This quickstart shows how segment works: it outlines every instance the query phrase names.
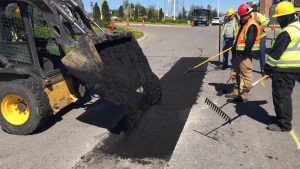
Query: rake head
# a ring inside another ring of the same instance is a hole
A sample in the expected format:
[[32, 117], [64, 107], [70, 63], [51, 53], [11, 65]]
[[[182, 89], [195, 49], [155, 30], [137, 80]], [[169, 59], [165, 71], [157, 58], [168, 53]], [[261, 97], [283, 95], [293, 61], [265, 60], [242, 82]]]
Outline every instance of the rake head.
[[222, 118], [227, 122], [231, 123], [232, 120], [230, 116], [229, 116], [222, 110], [210, 100], [207, 98], [206, 97], [205, 102], [213, 111], [214, 111]]

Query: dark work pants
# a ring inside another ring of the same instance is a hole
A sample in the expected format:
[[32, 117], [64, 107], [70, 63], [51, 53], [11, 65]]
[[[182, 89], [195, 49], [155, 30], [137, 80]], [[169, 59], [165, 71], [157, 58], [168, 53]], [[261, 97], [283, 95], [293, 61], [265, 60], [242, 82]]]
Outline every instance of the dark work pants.
[[278, 72], [274, 72], [274, 74], [272, 78], [272, 90], [273, 102], [275, 110], [276, 116], [276, 120], [278, 124], [282, 129], [286, 129], [288, 130], [292, 129], [292, 123], [291, 123], [293, 115], [292, 102], [292, 95], [293, 89], [295, 85], [295, 79], [296, 75], [294, 73]]
[[[234, 38], [224, 38], [224, 44], [223, 51], [233, 46], [233, 44]], [[223, 65], [228, 66], [228, 59], [229, 51], [228, 51], [224, 53], [223, 56]], [[235, 61], [236, 56], [232, 51], [232, 64], [234, 59]]]

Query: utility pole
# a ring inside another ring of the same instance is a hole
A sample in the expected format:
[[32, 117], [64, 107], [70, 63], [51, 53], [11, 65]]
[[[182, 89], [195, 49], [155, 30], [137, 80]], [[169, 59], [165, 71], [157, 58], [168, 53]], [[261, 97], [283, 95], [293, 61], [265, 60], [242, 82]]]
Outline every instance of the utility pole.
[[100, 14], [101, 20], [103, 20], [103, 16], [102, 11], [103, 0], [100, 0]]
[[165, 21], [166, 11], [166, 0], [164, 0], [164, 19]]
[[219, 17], [219, 12], [220, 0], [218, 0], [218, 6], [217, 17]]
[[174, 18], [172, 19], [176, 20], [176, 0], [174, 0]]

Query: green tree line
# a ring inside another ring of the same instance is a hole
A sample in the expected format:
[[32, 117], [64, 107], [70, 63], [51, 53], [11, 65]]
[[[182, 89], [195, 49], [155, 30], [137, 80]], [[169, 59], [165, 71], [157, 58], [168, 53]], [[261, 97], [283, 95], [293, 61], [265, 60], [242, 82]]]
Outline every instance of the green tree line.
[[[156, 7], [152, 5], [145, 7], [139, 3], [133, 4], [132, 2], [131, 4], [129, 0], [123, 0], [123, 4], [119, 6], [119, 8], [114, 10], [110, 10], [107, 1], [105, 0], [102, 5], [101, 11], [99, 6], [96, 2], [93, 8], [93, 13], [92, 15], [95, 21], [101, 24], [103, 26], [107, 28], [112, 16], [116, 16], [118, 17], [120, 21], [127, 20], [140, 22], [143, 20], [149, 22], [164, 22], [164, 13], [162, 8], [158, 9], [154, 8]], [[203, 6], [198, 6], [192, 5], [189, 11], [187, 11], [185, 7], [181, 9], [176, 17], [178, 21], [171, 21], [174, 22], [185, 22], [192, 19], [194, 9], [204, 8]], [[217, 12], [216, 9], [212, 9], [210, 4], [205, 8], [211, 11], [211, 17], [213, 17], [217, 16]], [[170, 18], [165, 19], [170, 21], [173, 19], [171, 18]], [[102, 20], [101, 18], [101, 14], [102, 12]]]

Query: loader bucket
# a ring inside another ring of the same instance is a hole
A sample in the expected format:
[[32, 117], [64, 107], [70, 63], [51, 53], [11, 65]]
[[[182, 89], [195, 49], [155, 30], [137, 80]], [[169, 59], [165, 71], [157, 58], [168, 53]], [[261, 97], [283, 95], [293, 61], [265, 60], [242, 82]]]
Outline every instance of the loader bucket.
[[62, 61], [72, 75], [86, 83], [89, 90], [100, 95], [105, 97], [108, 100], [118, 104], [127, 104], [134, 100], [137, 89], [142, 88], [144, 92], [146, 100], [149, 104], [155, 104], [160, 101], [162, 94], [161, 88], [158, 77], [152, 72], [147, 59], [139, 45], [131, 33], [119, 32], [117, 33], [108, 33], [97, 35], [84, 35], [79, 41], [79, 45], [65, 56]]

